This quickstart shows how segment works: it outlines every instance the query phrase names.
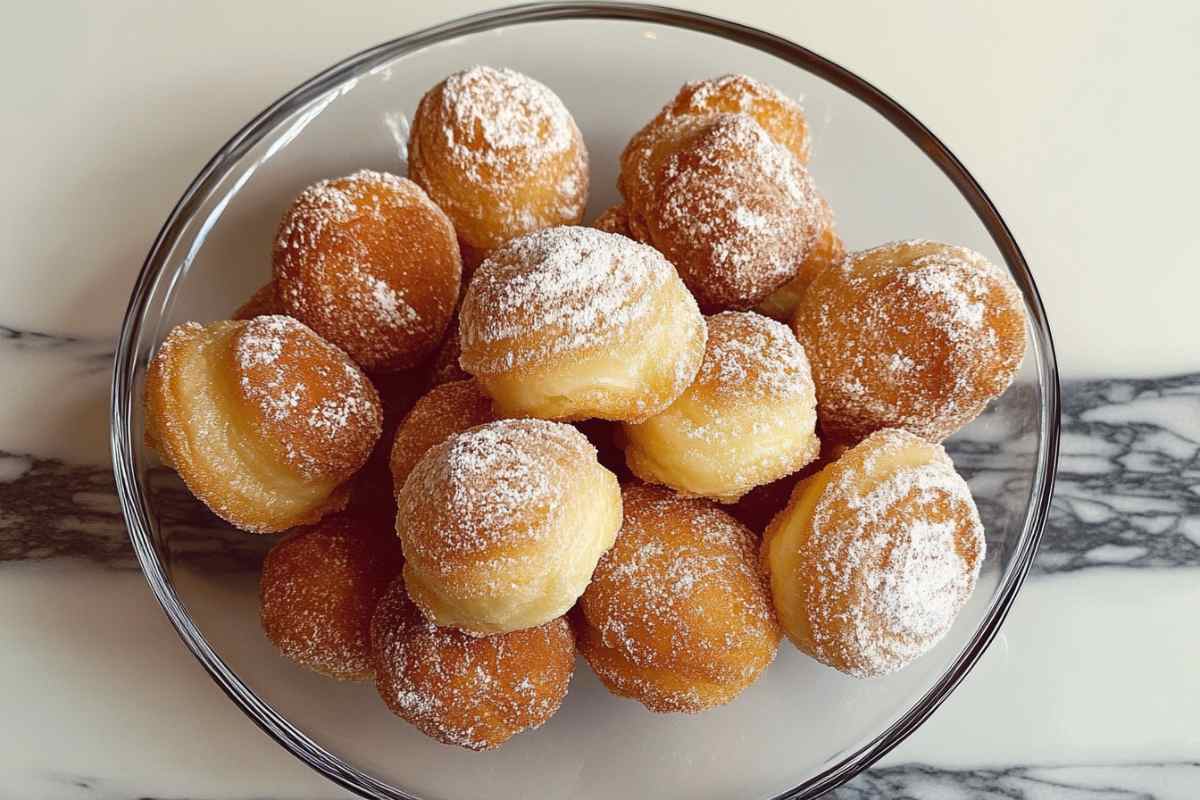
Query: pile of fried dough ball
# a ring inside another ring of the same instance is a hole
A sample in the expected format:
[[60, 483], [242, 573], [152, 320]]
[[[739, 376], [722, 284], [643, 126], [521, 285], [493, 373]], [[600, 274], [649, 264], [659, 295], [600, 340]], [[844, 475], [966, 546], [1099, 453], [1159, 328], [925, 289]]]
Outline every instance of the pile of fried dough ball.
[[572, 116], [549, 87], [512, 70], [475, 67], [450, 76], [424, 94], [412, 121], [407, 178], [366, 170], [306, 187], [285, 211], [274, 242], [271, 280], [228, 320], [176, 326], [150, 363], [145, 392], [147, 441], [212, 511], [244, 532], [289, 534], [268, 553], [261, 575], [261, 619], [267, 636], [289, 660], [338, 680], [372, 680], [391, 711], [441, 742], [484, 751], [552, 717], [565, 697], [578, 651], [609, 690], [658, 712], [696, 712], [731, 701], [768, 667], [784, 634], [800, 651], [845, 674], [875, 678], [900, 669], [937, 644], [973, 591], [986, 548], [972, 494], [939, 442], [974, 418], [1010, 384], [1025, 352], [1024, 302], [1008, 273], [966, 248], [925, 240], [901, 241], [846, 254], [827, 203], [810, 178], [808, 129], [800, 104], [748, 76], [729, 76], [688, 84], [630, 140], [620, 159], [620, 203], [581, 228], [589, 184], [588, 153]]

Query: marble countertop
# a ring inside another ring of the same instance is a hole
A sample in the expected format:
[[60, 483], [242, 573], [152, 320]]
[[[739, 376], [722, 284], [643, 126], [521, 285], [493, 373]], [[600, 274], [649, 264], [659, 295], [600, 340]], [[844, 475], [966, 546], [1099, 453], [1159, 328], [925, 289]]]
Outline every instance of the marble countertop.
[[[931, 719], [875, 767], [832, 794], [838, 798], [1029, 798], [1200, 798], [1200, 411], [1199, 234], [1191, 219], [1200, 167], [1191, 138], [1200, 120], [1196, 105], [1175, 102], [1200, 83], [1200, 12], [1188, 2], [1158, 3], [1149, 11], [1118, 3], [1010, 4], [995, 8], [851, 3], [827, 8], [748, 1], [738, 4], [737, 18], [795, 39], [863, 74], [903, 102], [944, 139], [988, 189], [1025, 250], [1048, 307], [1064, 378], [1063, 439], [1058, 483], [1042, 550], [1002, 632], [973, 672]], [[22, 34], [0, 51], [0, 59], [17, 80], [5, 105], [9, 191], [0, 194], [0, 370], [9, 377], [0, 396], [0, 730], [0, 797], [95, 798], [344, 797], [277, 746], [226, 700], [176, 638], [132, 560], [108, 461], [107, 404], [113, 342], [134, 276], [161, 220], [200, 166], [238, 126], [283, 91], [349, 52], [486, 4], [452, 0], [419, 10], [379, 1], [354, 4], [332, 16], [317, 2], [219, 3], [177, 7], [123, 0], [109, 4], [43, 4], [22, 11]], [[728, 16], [715, 1], [687, 5]]]

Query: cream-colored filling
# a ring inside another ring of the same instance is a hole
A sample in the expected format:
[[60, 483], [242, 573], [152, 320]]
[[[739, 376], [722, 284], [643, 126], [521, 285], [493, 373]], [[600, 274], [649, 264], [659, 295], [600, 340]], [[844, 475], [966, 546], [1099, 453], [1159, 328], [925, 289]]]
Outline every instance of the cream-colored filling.
[[816, 456], [815, 409], [802, 398], [784, 401], [745, 401], [730, 403], [713, 403], [711, 396], [692, 397], [690, 392], [677, 400], [667, 411], [644, 422], [622, 427], [629, 443], [627, 451], [630, 466], [640, 477], [666, 485], [686, 493], [733, 501], [752, 488], [794, 472]]

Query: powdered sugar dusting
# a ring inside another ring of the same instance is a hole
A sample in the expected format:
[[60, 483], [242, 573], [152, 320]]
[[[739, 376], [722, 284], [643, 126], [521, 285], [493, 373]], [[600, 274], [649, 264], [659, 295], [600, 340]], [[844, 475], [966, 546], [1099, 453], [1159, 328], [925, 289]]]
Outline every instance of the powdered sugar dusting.
[[817, 457], [820, 439], [815, 435], [816, 401], [810, 369], [803, 348], [785, 325], [753, 312], [723, 312], [707, 318], [708, 337], [703, 360], [695, 380], [665, 413], [643, 425], [626, 426], [628, 466], [641, 478], [674, 487], [678, 491], [733, 502], [753, 487], [792, 474]]
[[[582, 614], [603, 645], [639, 667], [677, 671], [682, 685], [693, 679], [740, 688], [751, 681], [773, 658], [779, 633], [770, 601], [756, 563], [754, 534], [705, 501], [683, 499], [666, 490], [642, 485], [625, 488], [625, 523], [612, 549], [602, 558], [581, 603]], [[694, 697], [675, 697], [677, 710], [696, 710]]]
[[807, 162], [809, 155], [809, 143], [806, 120], [799, 100], [788, 97], [773, 87], [747, 75], [739, 74], [727, 74], [719, 77], [686, 84], [679, 92], [674, 102], [664, 109], [662, 116], [685, 114], [700, 114], [713, 111], [734, 112], [752, 116], [778, 141], [790, 150], [802, 162]]
[[[561, 100], [544, 84], [511, 69], [476, 66], [452, 75], [422, 99], [410, 141], [410, 175], [425, 187], [454, 220], [464, 240], [474, 247], [490, 249], [510, 237], [555, 224], [579, 221], [587, 196], [587, 154], [575, 122]], [[535, 206], [529, 202], [527, 188], [537, 185], [545, 202]]]
[[768, 399], [783, 399], [803, 396], [814, 392], [811, 372], [804, 350], [789, 328], [776, 321], [752, 312], [723, 312], [707, 318], [709, 336], [705, 356], [695, 382], [709, 388], [724, 396], [753, 397]]
[[863, 475], [871, 475], [881, 459], [889, 459], [910, 446], [916, 438], [899, 431], [880, 431], [858, 446], [869, 451], [860, 470], [846, 469], [836, 473], [815, 505], [809, 549], [825, 556], [816, 558], [817, 579], [810, 591], [809, 614], [818, 658], [859, 676], [878, 676], [898, 670], [932, 647], [946, 633], [973, 590], [984, 555], [985, 543], [982, 525], [967, 486], [939, 446], [932, 461], [900, 468], [863, 490]]
[[358, 362], [371, 369], [407, 368], [433, 349], [450, 316], [461, 278], [461, 261], [455, 233], [448, 219], [414, 182], [386, 173], [362, 170], [346, 177], [317, 182], [302, 192], [282, 220], [273, 251], [278, 299], [286, 310], [347, 351]]
[[757, 103], [767, 100], [798, 109], [802, 108], [799, 102], [784, 95], [773, 87], [747, 75], [741, 74], [728, 74], [715, 78], [687, 84], [679, 94], [686, 99], [687, 107], [697, 112], [711, 109], [714, 98], [729, 98], [742, 113], [751, 113], [755, 108]]
[[557, 711], [566, 693], [574, 665], [574, 640], [565, 619], [559, 618], [538, 627], [479, 639], [452, 628], [438, 627], [424, 618], [408, 599], [402, 580], [396, 580], [380, 602], [371, 625], [371, 643], [377, 666], [377, 689], [392, 710], [438, 741], [475, 750], [493, 749], [518, 732], [540, 726]]
[[558, 227], [524, 236], [509, 243], [485, 262], [476, 273], [465, 296], [459, 316], [464, 369], [473, 374], [494, 372], [537, 362], [547, 357], [622, 340], [630, 324], [654, 312], [657, 290], [675, 275], [672, 266], [657, 251], [619, 235], [581, 227]]
[[[685, 282], [706, 308], [749, 308], [795, 275], [809, 250], [816, 244], [821, 214], [820, 202], [805, 167], [748, 115], [723, 113], [678, 117], [664, 124], [656, 135], [648, 136], [640, 151], [627, 152], [625, 158], [633, 179], [622, 178], [631, 217], [637, 217], [649, 238], [678, 267]], [[660, 162], [658, 154], [667, 139], [675, 142]]]
[[369, 523], [342, 516], [331, 518], [312, 528], [305, 528], [274, 546], [264, 562], [261, 583], [261, 619], [266, 634], [285, 656], [302, 665], [337, 679], [360, 680], [374, 675], [369, 643], [369, 623], [377, 602], [402, 566], [398, 541], [382, 532], [364, 527]]
[[854, 439], [881, 427], [900, 427], [936, 441], [970, 421], [1011, 382], [1025, 352], [1024, 305], [1010, 276], [974, 251], [919, 239], [888, 244], [852, 255], [824, 272], [809, 288], [795, 318], [796, 333], [806, 345], [815, 375], [824, 424]]
[[[570, 425], [539, 420], [501, 420], [469, 429], [430, 449], [409, 475], [398, 498], [401, 518], [416, 513], [435, 496], [446, 507], [438, 515], [454, 522], [438, 529], [436, 542], [424, 543], [411, 536], [409, 542], [416, 550], [409, 556], [436, 561], [445, 553], [461, 556], [484, 553], [523, 542], [539, 541], [551, 535], [560, 516], [566, 484], [555, 464], [561, 459], [595, 459], [595, 448]], [[532, 519], [538, 524], [521, 524]]]
[[[322, 180], [306, 188], [298, 197], [294, 204], [303, 212], [285, 218], [278, 231], [275, 246], [280, 249], [299, 248], [315, 249], [320, 245], [321, 237], [329, 226], [348, 223], [358, 211], [351, 192], [334, 180]], [[362, 180], [369, 177], [378, 176], [386, 180], [385, 174], [362, 171], [349, 176], [347, 180]]]
[[290, 316], [259, 316], [244, 323], [234, 342], [233, 353], [239, 393], [257, 409], [265, 426], [264, 435], [278, 443], [288, 462], [306, 476], [316, 477], [333, 468], [338, 472], [359, 467], [382, 430], [380, 402], [368, 379], [341, 351], [319, 338], [312, 330]]
[[442, 105], [446, 115], [454, 124], [446, 130], [452, 145], [464, 147], [453, 139], [456, 130], [477, 132], [488, 146], [480, 157], [483, 161], [502, 162], [506, 151], [520, 151], [533, 167], [546, 156], [567, 150], [573, 143], [572, 127], [569, 115], [558, 97], [540, 82], [511, 69], [476, 66], [452, 75], [446, 79], [442, 96]]

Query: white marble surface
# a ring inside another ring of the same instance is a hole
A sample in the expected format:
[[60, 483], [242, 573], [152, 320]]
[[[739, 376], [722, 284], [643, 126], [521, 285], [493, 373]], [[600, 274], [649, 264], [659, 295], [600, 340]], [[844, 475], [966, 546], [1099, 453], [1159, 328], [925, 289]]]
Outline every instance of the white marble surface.
[[[1148, 11], [1121, 3], [1026, 3], [960, 8], [938, 4], [779, 4], [746, 0], [732, 11], [715, 2], [688, 4], [779, 32], [841, 62], [889, 91], [940, 134], [987, 188], [1026, 251], [1048, 306], [1066, 382], [1062, 471], [1044, 550], [1002, 633], [976, 669], [931, 720], [879, 765], [837, 793], [844, 798], [1191, 798], [1200, 796], [1200, 646], [1195, 619], [1200, 603], [1200, 327], [1192, 307], [1200, 293], [1200, 233], [1191, 220], [1200, 166], [1192, 143], [1200, 112], [1184, 98], [1200, 84], [1200, 14], [1192, 2], [1158, 3]], [[0, 370], [10, 377], [0, 395], [0, 728], [0, 797], [329, 797], [342, 795], [264, 736], [219, 693], [173, 634], [130, 561], [108, 471], [106, 411], [111, 345], [132, 279], [160, 221], [198, 168], [239, 125], [289, 87], [350, 51], [486, 4], [450, 0], [417, 9], [376, 1], [330, 12], [328, 2], [175, 5], [123, 1], [105, 4], [44, 3], [21, 9], [0, 56], [13, 80], [4, 110], [8, 192], [0, 193]]]

